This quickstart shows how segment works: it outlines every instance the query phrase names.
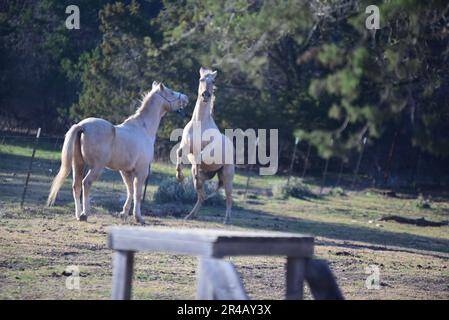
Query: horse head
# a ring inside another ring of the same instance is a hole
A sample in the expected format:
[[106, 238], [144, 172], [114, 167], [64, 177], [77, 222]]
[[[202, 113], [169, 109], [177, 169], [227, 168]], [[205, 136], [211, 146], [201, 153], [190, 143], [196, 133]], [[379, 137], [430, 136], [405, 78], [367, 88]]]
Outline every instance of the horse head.
[[217, 71], [212, 71], [212, 70], [201, 67], [200, 70], [200, 76], [198, 94], [200, 96], [203, 98], [203, 102], [207, 102], [213, 96], [214, 90], [214, 81], [216, 77], [217, 73]]
[[165, 86], [162, 82], [160, 83], [154, 81], [152, 86], [152, 90], [156, 94], [161, 97], [164, 102], [164, 108], [168, 111], [172, 112], [173, 111], [178, 111], [183, 108], [188, 104], [188, 97], [184, 94], [173, 90]]

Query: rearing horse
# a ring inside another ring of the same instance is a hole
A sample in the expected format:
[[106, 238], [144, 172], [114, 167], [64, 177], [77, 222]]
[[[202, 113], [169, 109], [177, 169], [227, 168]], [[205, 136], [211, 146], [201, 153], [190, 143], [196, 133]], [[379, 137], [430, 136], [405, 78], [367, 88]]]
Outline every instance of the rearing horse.
[[[230, 223], [232, 204], [232, 186], [235, 169], [233, 161], [233, 148], [232, 141], [220, 132], [212, 117], [212, 113], [214, 100], [214, 81], [218, 71], [212, 71], [201, 67], [198, 92], [198, 96], [193, 114], [191, 119], [184, 129], [180, 145], [176, 153], [177, 154], [176, 177], [178, 181], [182, 181], [184, 178], [182, 171], [182, 158], [183, 150], [187, 153], [187, 157], [192, 166], [192, 176], [195, 188], [197, 192], [197, 201], [194, 207], [186, 217], [186, 219], [192, 218], [196, 216], [203, 203], [206, 199], [204, 188], [205, 181], [211, 179], [217, 174], [219, 182], [217, 189], [224, 186], [226, 197], [226, 214], [224, 223]], [[222, 148], [221, 151], [216, 149], [218, 161], [203, 161], [203, 157], [206, 149], [211, 144]], [[203, 135], [206, 131], [208, 136], [213, 137], [213, 141], [209, 141], [203, 140]], [[195, 134], [201, 134], [200, 141], [195, 141]], [[195, 132], [196, 128], [200, 129], [200, 132]], [[231, 158], [231, 162], [226, 160]]]
[[[187, 96], [166, 87], [161, 83], [154, 82], [151, 91], [146, 94], [140, 107], [135, 113], [121, 124], [115, 126], [106, 120], [95, 118], [88, 118], [72, 126], [66, 134], [62, 150], [60, 170], [53, 182], [47, 204], [52, 205], [56, 198], [58, 192], [69, 173], [73, 168], [73, 195], [75, 202], [75, 213], [77, 220], [86, 221], [90, 210], [89, 192], [93, 182], [98, 179], [105, 167], [115, 170], [119, 170], [127, 189], [127, 198], [120, 215], [123, 219], [128, 215], [133, 197], [134, 203], [133, 214], [136, 221], [144, 225], [144, 220], [141, 215], [142, 186], [149, 172], [149, 165], [153, 160], [156, 135], [161, 119], [167, 112], [175, 111], [186, 106], [188, 102]], [[84, 165], [88, 166], [89, 170], [83, 179], [83, 172]], [[83, 196], [82, 207], [80, 202], [81, 192]]]

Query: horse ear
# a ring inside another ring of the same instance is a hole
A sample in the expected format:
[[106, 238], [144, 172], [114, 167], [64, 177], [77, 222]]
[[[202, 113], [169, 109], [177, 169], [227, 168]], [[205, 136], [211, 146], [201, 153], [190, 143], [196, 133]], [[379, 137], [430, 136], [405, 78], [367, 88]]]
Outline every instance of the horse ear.
[[165, 87], [162, 82], [160, 83], [159, 84], [159, 90], [163, 92], [165, 89]]
[[215, 72], [210, 73], [210, 78], [211, 76], [212, 80], [215, 80], [217, 73], [217, 71], [213, 71]]
[[206, 70], [206, 69], [202, 67], [201, 67], [199, 71], [201, 79], [204, 75]]
[[153, 89], [155, 89], [159, 84], [155, 81], [153, 81], [152, 88]]

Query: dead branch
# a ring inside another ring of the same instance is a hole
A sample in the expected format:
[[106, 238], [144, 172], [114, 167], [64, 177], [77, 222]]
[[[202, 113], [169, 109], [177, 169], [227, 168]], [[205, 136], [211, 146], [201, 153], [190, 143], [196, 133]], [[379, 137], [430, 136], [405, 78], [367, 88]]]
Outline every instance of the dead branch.
[[444, 221], [438, 222], [426, 220], [424, 217], [420, 218], [408, 218], [395, 215], [387, 215], [378, 220], [383, 221], [394, 221], [400, 223], [408, 224], [412, 224], [417, 226], [424, 227], [428, 226], [433, 227], [444, 226], [448, 225], [448, 221]]

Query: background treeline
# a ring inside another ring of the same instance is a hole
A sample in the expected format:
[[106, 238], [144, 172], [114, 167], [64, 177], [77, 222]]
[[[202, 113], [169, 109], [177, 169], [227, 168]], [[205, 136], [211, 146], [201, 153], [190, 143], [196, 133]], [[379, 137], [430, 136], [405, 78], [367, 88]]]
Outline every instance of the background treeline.
[[[164, 81], [168, 86], [188, 94], [193, 102], [197, 98], [198, 68], [203, 65], [220, 70], [217, 81], [215, 117], [222, 128], [279, 128], [284, 155], [281, 160], [288, 163], [295, 135], [313, 145], [313, 150], [323, 158], [335, 157], [345, 160], [361, 147], [363, 138], [367, 137], [369, 150], [383, 154], [382, 166], [388, 166], [389, 153], [399, 150], [409, 150], [399, 155], [399, 160], [410, 160], [410, 152], [423, 152], [434, 157], [441, 167], [446, 167], [449, 148], [449, 3], [445, 1], [397, 0], [393, 1], [307, 0], [288, 1], [250, 0], [244, 1], [186, 0], [182, 1], [30, 0], [2, 1], [0, 5], [0, 119], [2, 129], [40, 127], [47, 133], [61, 134], [73, 123], [89, 116], [103, 117], [114, 122], [121, 122], [138, 107], [140, 95], [150, 89], [153, 80]], [[71, 4], [79, 5], [82, 24], [80, 30], [68, 30], [65, 26], [65, 8]], [[380, 7], [380, 30], [367, 30], [365, 7], [374, 3]], [[164, 119], [159, 136], [167, 138], [171, 129], [184, 125], [186, 120], [172, 113]]]

